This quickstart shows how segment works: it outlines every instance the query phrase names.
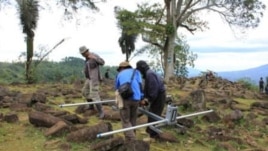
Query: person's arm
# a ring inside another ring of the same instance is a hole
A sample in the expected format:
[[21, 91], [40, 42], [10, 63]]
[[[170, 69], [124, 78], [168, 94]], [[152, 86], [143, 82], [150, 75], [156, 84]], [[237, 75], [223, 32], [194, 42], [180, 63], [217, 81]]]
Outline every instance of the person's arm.
[[158, 95], [159, 86], [158, 84], [157, 77], [153, 74], [155, 73], [149, 73], [146, 78], [147, 82], [146, 81], [147, 86], [147, 90], [146, 90], [148, 94], [146, 95], [149, 95], [145, 97], [148, 97], [149, 101], [151, 100], [155, 100]]
[[90, 53], [88, 57], [89, 59], [93, 59], [100, 65], [104, 65], [105, 63], [104, 59], [103, 59], [98, 55], [94, 53]]
[[118, 89], [120, 85], [118, 75], [117, 73], [115, 80], [115, 90], [119, 90]]
[[143, 89], [142, 84], [142, 78], [141, 73], [137, 70], [136, 69], [136, 73], [137, 77], [136, 75], [137, 79], [138, 83], [139, 83], [139, 87], [141, 92], [141, 99], [145, 98], [144, 97]]
[[89, 62], [87, 61], [85, 62], [84, 73], [85, 77], [89, 79], [90, 77], [90, 73]]

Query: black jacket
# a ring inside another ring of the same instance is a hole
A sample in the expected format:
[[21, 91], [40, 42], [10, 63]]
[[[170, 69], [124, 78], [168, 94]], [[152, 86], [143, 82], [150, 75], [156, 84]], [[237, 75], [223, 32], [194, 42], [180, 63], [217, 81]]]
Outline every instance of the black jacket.
[[142, 75], [144, 80], [145, 80], [144, 89], [144, 97], [149, 99], [149, 101], [153, 101], [158, 97], [159, 93], [164, 92], [165, 92], [165, 90], [164, 83], [162, 79], [158, 74], [151, 70], [146, 62], [141, 60], [142, 61], [138, 61], [136, 65], [137, 69], [141, 72]]
[[154, 72], [150, 69], [148, 69], [146, 73], [145, 79], [144, 92], [145, 97], [149, 99], [149, 101], [152, 101], [156, 99], [160, 93], [165, 92], [164, 82], [163, 81], [159, 75]]

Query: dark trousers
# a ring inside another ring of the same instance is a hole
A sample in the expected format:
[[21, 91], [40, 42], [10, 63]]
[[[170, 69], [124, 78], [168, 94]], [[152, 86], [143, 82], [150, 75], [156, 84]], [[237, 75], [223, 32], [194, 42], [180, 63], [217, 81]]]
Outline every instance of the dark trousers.
[[[160, 93], [159, 93], [158, 97], [154, 100], [149, 100], [150, 104], [149, 112], [153, 113], [159, 116], [161, 116], [164, 108], [166, 97], [166, 93], [165, 91]], [[158, 133], [157, 133], [148, 127], [147, 126], [146, 132], [149, 133], [150, 137], [154, 137], [158, 136]], [[148, 116], [148, 123], [156, 121], [156, 120]]]

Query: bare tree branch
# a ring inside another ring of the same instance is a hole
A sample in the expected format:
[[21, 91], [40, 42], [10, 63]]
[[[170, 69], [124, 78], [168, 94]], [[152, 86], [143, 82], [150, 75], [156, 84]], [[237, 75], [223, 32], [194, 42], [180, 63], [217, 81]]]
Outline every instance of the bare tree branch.
[[42, 56], [41, 57], [36, 63], [35, 66], [36, 66], [41, 63], [44, 59], [46, 57], [55, 49], [65, 41], [69, 38], [64, 38], [60, 41], [51, 49], [45, 54]]
[[152, 42], [152, 41], [148, 39], [143, 36], [142, 35], [142, 40], [145, 42], [149, 43], [160, 48], [162, 50], [164, 50], [164, 48], [161, 44], [154, 42]]

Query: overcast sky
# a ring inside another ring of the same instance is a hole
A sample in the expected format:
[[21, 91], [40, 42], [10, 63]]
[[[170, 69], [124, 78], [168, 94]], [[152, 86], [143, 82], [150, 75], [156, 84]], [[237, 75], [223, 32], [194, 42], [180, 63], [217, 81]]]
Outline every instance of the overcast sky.
[[[54, 13], [44, 12], [40, 13], [40, 18], [37, 29], [35, 33], [35, 49], [38, 49], [40, 45], [47, 45], [50, 49], [63, 38], [67, 38], [67, 40], [53, 51], [49, 56], [49, 60], [58, 61], [65, 57], [69, 57], [69, 56], [82, 58], [78, 50], [80, 46], [84, 45], [90, 48], [90, 50], [98, 54], [105, 59], [107, 65], [117, 65], [125, 59], [125, 55], [122, 55], [118, 43], [118, 39], [120, 36], [120, 31], [116, 26], [116, 22], [113, 10], [114, 6], [119, 5], [127, 9], [133, 10], [136, 2], [123, 0], [113, 0], [113, 1], [100, 6], [100, 11], [99, 13], [83, 19], [78, 27], [74, 22], [65, 24], [59, 20], [62, 20], [61, 11], [55, 12]], [[247, 31], [247, 34], [242, 35], [236, 34], [217, 16], [210, 15], [211, 22], [209, 24], [210, 29], [206, 31], [193, 34], [187, 34], [187, 40], [191, 51], [199, 55], [195, 63], [195, 68], [201, 70], [228, 71], [241, 70], [268, 64], [268, 11], [266, 11], [260, 25], [257, 29]], [[1, 10], [0, 17], [0, 49], [1, 53], [0, 58], [0, 62], [7, 61], [16, 61], [21, 52], [25, 52], [26, 46], [22, 32], [19, 19], [15, 9], [4, 10], [6, 11]], [[144, 59], [144, 57], [137, 57], [131, 61], [131, 65], [135, 65], [136, 61], [140, 59]], [[137, 49], [144, 44], [139, 40], [136, 45]], [[268, 5], [268, 0], [263, 1]]]

